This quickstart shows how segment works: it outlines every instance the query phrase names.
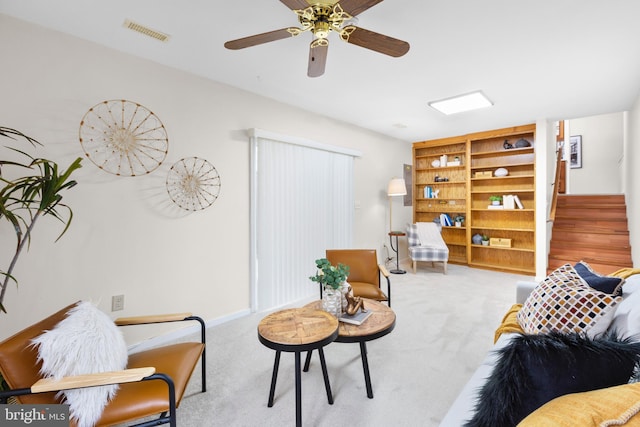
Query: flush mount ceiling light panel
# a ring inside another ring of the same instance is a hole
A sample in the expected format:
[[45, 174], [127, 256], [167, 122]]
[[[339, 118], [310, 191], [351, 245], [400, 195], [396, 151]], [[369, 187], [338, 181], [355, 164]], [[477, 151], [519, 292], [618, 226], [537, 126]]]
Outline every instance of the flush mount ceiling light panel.
[[489, 107], [494, 104], [480, 91], [469, 93], [427, 103], [428, 105], [444, 114], [448, 115]]

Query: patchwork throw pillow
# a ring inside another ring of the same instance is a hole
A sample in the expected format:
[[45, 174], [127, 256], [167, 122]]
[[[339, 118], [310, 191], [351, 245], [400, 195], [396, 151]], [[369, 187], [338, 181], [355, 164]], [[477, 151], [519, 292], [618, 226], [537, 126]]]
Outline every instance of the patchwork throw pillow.
[[[38, 346], [38, 360], [42, 362], [41, 375], [58, 379], [65, 376], [114, 371], [125, 369], [127, 364], [127, 346], [121, 333], [111, 319], [90, 302], [80, 302], [68, 312], [67, 317], [50, 330], [45, 332], [33, 340], [33, 345]], [[70, 415], [77, 423], [78, 427], [94, 426], [101, 416], [104, 408], [110, 399], [114, 397], [118, 388], [117, 384], [80, 389], [62, 391], [65, 403], [69, 404]]]
[[534, 288], [517, 315], [517, 320], [526, 334], [534, 334], [547, 333], [552, 331], [585, 333], [591, 336], [595, 336], [606, 331], [612, 321], [617, 304], [622, 301], [622, 297], [618, 297], [593, 289], [585, 283], [570, 264], [566, 264], [557, 269]]
[[464, 425], [470, 427], [513, 427], [535, 410], [558, 396], [626, 384], [634, 372], [634, 368], [640, 359], [640, 343], [618, 338], [615, 334], [609, 333], [595, 339], [574, 333], [569, 334], [551, 333], [546, 335], [520, 335], [515, 337], [504, 347], [497, 351], [498, 360], [492, 373], [479, 393], [474, 417]]
[[575, 270], [582, 279], [591, 287], [599, 291], [616, 296], [622, 296], [622, 287], [626, 279], [618, 277], [603, 276], [596, 273], [585, 261], [579, 261], [574, 267]]

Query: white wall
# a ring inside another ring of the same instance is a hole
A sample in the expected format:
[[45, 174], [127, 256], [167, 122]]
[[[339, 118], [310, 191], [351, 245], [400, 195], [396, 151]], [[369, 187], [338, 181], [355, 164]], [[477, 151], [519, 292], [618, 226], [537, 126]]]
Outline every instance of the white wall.
[[567, 194], [619, 194], [623, 192], [620, 172], [624, 149], [624, 113], [612, 113], [576, 119], [565, 120], [565, 136], [566, 144], [569, 144], [569, 137], [575, 135], [582, 135], [582, 168], [569, 169], [567, 184]]
[[[46, 144], [36, 154], [67, 166], [75, 157], [83, 155], [78, 139], [79, 122], [90, 107], [104, 100], [125, 99], [145, 105], [161, 119], [169, 134], [169, 156], [160, 168], [146, 177], [118, 177], [100, 170], [86, 158], [75, 177], [80, 184], [63, 199], [74, 209], [74, 221], [68, 233], [57, 243], [53, 242], [60, 229], [58, 222], [44, 217], [36, 227], [29, 252], [23, 253], [14, 272], [20, 287], [11, 286], [4, 301], [9, 313], [0, 315], [0, 339], [78, 299], [94, 300], [108, 313], [112, 295], [125, 294], [125, 310], [113, 315], [130, 315], [174, 311], [192, 311], [211, 321], [245, 312], [249, 306], [249, 146], [245, 130], [254, 127], [360, 150], [364, 155], [355, 162], [355, 195], [360, 207], [355, 212], [355, 246], [380, 248], [387, 242], [388, 202], [385, 192], [390, 177], [401, 176], [403, 163], [411, 164], [411, 144], [323, 117], [211, 81], [0, 15], [0, 50], [3, 54], [0, 109], [1, 125], [16, 128]], [[169, 167], [181, 157], [200, 156], [214, 164], [223, 179], [220, 197], [209, 209], [188, 215], [170, 203], [163, 184]], [[0, 269], [6, 269], [16, 239], [6, 224], [0, 224]], [[411, 206], [394, 205], [394, 224], [411, 222]], [[128, 336], [128, 341], [140, 340], [140, 336]]]
[[628, 115], [628, 139], [626, 147], [627, 148], [624, 161], [625, 181], [625, 189], [627, 208], [627, 216], [629, 220], [630, 242], [631, 240], [633, 264], [635, 268], [640, 267], [640, 221], [638, 220], [640, 217], [640, 168], [637, 167], [640, 163], [640, 95], [636, 101], [634, 106]]

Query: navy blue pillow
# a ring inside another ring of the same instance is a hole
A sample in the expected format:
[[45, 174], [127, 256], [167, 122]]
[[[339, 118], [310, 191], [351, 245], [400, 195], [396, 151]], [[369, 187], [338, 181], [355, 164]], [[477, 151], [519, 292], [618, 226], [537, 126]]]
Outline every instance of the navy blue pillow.
[[566, 334], [554, 332], [548, 334], [515, 336], [504, 348], [497, 350], [499, 357], [493, 372], [479, 392], [474, 417], [465, 424], [466, 427], [514, 427], [528, 415], [549, 401], [562, 395], [599, 389], [627, 383], [633, 374], [634, 368], [640, 359], [640, 343], [617, 337], [615, 333], [608, 333], [598, 338], [591, 338], [576, 333]]
[[586, 281], [589, 286], [601, 292], [616, 296], [620, 296], [622, 293], [622, 286], [624, 283], [624, 279], [622, 278], [606, 276], [602, 276], [594, 272], [586, 262], [580, 260], [574, 267], [574, 268], [581, 278]]

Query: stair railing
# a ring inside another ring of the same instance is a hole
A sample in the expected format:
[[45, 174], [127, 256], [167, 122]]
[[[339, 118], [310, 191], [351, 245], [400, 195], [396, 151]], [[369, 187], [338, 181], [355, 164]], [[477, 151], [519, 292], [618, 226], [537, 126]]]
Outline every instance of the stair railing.
[[549, 217], [549, 221], [554, 222], [555, 218], [557, 206], [557, 201], [559, 189], [560, 177], [560, 169], [563, 164], [562, 159], [562, 146], [557, 149], [557, 153], [555, 173], [555, 180], [553, 185], [553, 189]]

